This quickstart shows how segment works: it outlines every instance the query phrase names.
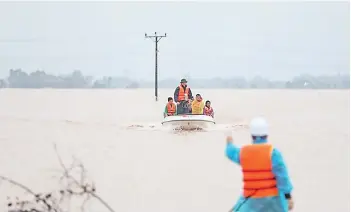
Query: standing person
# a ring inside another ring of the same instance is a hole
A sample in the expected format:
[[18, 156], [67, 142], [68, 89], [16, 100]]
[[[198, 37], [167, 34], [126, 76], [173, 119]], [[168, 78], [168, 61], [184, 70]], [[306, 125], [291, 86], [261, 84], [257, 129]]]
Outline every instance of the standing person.
[[212, 107], [211, 108], [211, 103], [208, 99], [205, 104], [204, 111], [203, 109], [204, 115], [211, 116], [213, 119], [214, 117], [214, 111]]
[[165, 107], [164, 113], [164, 117], [168, 116], [172, 116], [176, 114], [176, 105], [173, 101], [173, 98], [172, 97], [168, 97], [168, 102]]
[[275, 148], [271, 144], [267, 143], [268, 133], [268, 125], [264, 118], [254, 118], [250, 124], [252, 143], [244, 146], [240, 148], [233, 144], [233, 140], [231, 136], [227, 137], [226, 155], [233, 162], [241, 166], [243, 174], [243, 192], [238, 201], [231, 211], [250, 212], [286, 212], [293, 209], [294, 204], [291, 194], [293, 188], [287, 170], [285, 163], [280, 152]]
[[190, 100], [191, 100], [195, 99], [193, 98], [191, 89], [187, 86], [187, 80], [185, 79], [181, 79], [180, 84], [175, 90], [174, 93], [174, 101], [176, 102], [177, 106], [177, 114], [184, 114], [189, 113], [190, 109], [189, 111]]

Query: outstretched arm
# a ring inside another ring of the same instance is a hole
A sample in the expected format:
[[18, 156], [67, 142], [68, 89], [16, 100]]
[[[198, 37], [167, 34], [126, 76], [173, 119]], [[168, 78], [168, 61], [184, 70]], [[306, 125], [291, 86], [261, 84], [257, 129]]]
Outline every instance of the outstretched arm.
[[231, 143], [228, 143], [226, 147], [226, 148], [225, 152], [227, 157], [232, 161], [235, 163], [240, 164], [240, 148]]

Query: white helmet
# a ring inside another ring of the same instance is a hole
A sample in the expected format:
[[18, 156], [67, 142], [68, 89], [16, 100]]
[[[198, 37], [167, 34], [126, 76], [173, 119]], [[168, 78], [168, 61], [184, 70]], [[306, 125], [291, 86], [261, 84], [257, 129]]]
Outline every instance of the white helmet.
[[268, 125], [265, 119], [261, 117], [257, 117], [253, 119], [252, 120], [250, 124], [250, 131], [252, 136], [264, 136], [268, 135]]

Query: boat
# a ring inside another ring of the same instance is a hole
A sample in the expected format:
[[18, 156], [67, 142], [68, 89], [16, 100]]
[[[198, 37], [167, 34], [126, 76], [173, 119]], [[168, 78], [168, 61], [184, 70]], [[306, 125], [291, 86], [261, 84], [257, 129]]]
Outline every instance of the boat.
[[166, 127], [169, 127], [175, 129], [187, 130], [202, 129], [209, 128], [214, 125], [215, 125], [215, 119], [210, 116], [203, 115], [187, 114], [178, 114], [180, 115], [169, 116], [165, 117], [161, 124]]

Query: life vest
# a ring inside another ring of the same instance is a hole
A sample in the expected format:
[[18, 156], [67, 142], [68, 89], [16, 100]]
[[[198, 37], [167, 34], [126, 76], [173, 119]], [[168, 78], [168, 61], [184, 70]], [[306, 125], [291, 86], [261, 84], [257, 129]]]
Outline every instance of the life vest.
[[274, 175], [272, 171], [272, 163], [271, 158], [273, 147], [269, 144], [253, 144], [242, 147], [240, 153], [240, 163], [242, 168], [244, 185], [243, 188], [244, 197], [257, 198], [276, 196], [278, 196], [277, 182]]
[[173, 103], [168, 103], [167, 106], [167, 113], [169, 113], [173, 115], [176, 113], [176, 105]]
[[213, 110], [212, 107], [209, 107], [205, 106], [204, 109], [204, 115], [211, 116], [213, 114]]
[[186, 93], [189, 97], [189, 89], [187, 86], [185, 90], [184, 90], [183, 86], [179, 85], [179, 86], [178, 101], [181, 102], [179, 101], [184, 101], [185, 99], [185, 95]]
[[194, 100], [192, 103], [192, 114], [203, 114], [203, 104], [204, 104], [202, 100], [200, 101]]

